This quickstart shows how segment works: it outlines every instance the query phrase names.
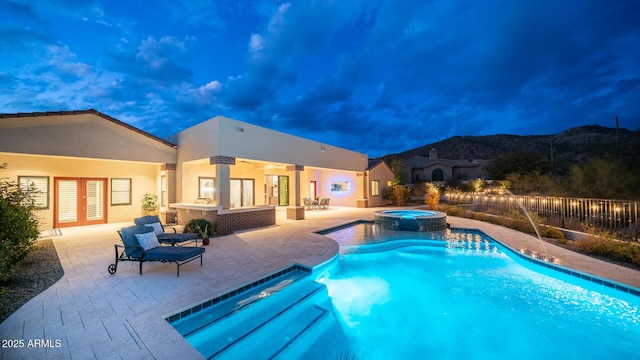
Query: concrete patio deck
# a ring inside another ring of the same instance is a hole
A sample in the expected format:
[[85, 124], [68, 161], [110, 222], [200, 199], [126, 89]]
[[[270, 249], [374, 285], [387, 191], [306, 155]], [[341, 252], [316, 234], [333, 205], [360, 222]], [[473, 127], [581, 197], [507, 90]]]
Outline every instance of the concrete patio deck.
[[[144, 263], [143, 274], [139, 276], [137, 263], [120, 263], [116, 275], [109, 275], [106, 267], [114, 261], [114, 244], [120, 242], [116, 230], [129, 224], [111, 224], [63, 229], [63, 236], [52, 238], [65, 272], [62, 279], [23, 306], [0, 325], [0, 338], [4, 340], [25, 340], [24, 348], [0, 348], [0, 359], [202, 359], [201, 355], [193, 348], [164, 320], [164, 316], [209, 298], [220, 295], [296, 263], [312, 266], [318, 265], [331, 258], [339, 251], [338, 245], [331, 239], [313, 232], [357, 220], [372, 220], [375, 209], [365, 209], [332, 207], [328, 210], [307, 212], [305, 220], [294, 221], [285, 219], [284, 209], [277, 210], [277, 225], [216, 238], [207, 246], [202, 267], [197, 260], [183, 266], [177, 278], [175, 264]], [[580, 255], [550, 244], [542, 244], [535, 237], [502, 227], [467, 219], [449, 217], [448, 222], [454, 227], [476, 228], [516, 249], [525, 248], [559, 257], [563, 266], [640, 288], [640, 272]], [[28, 341], [37, 339], [51, 340], [48, 347], [27, 347]]]

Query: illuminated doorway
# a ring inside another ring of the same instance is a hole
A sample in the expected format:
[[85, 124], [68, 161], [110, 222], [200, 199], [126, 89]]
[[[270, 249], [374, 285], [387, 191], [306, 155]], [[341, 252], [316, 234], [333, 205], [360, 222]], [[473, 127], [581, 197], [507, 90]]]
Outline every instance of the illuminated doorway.
[[64, 227], [107, 223], [107, 208], [106, 204], [107, 192], [107, 179], [79, 178], [56, 177], [54, 180], [54, 228]]

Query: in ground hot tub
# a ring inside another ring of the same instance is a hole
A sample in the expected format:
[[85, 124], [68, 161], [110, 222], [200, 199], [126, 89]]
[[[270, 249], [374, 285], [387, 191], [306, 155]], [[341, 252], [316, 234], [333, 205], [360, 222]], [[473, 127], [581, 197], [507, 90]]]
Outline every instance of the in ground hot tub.
[[407, 231], [417, 231], [421, 232], [430, 231], [441, 231], [445, 230], [447, 226], [446, 221], [446, 214], [442, 212], [422, 210], [383, 210], [374, 212], [374, 222], [381, 225], [384, 229]]

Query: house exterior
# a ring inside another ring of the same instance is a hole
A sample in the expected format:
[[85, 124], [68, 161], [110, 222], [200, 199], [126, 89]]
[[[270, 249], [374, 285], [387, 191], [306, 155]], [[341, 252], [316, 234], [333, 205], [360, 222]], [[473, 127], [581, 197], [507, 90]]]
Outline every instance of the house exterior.
[[95, 110], [36, 113], [0, 114], [0, 164], [5, 164], [0, 171], [0, 177], [26, 184], [33, 184], [41, 191], [36, 196], [42, 230], [71, 226], [130, 221], [141, 215], [140, 201], [146, 193], [159, 195], [160, 213], [168, 223], [176, 218], [182, 224], [192, 218], [202, 217], [217, 221], [223, 232], [275, 223], [275, 207], [286, 207], [287, 218], [304, 219], [303, 198], [330, 198], [330, 206], [378, 206], [381, 197], [371, 193], [372, 180], [385, 185], [388, 174], [381, 165], [370, 168], [367, 155], [220, 116], [212, 118], [171, 136], [168, 140], [159, 138]]
[[368, 202], [367, 207], [378, 207], [392, 204], [391, 200], [384, 199], [383, 195], [386, 189], [393, 186], [394, 174], [382, 159], [373, 159], [369, 161], [369, 165], [367, 169], [367, 173], [370, 180], [367, 184], [368, 188], [367, 190], [368, 198]]
[[469, 180], [479, 178], [488, 180], [489, 176], [486, 167], [491, 164], [491, 160], [461, 160], [439, 159], [437, 149], [431, 149], [428, 157], [422, 156], [416, 156], [402, 160], [405, 166], [402, 167], [404, 172], [405, 178], [414, 183], [425, 182], [444, 182], [452, 180]]

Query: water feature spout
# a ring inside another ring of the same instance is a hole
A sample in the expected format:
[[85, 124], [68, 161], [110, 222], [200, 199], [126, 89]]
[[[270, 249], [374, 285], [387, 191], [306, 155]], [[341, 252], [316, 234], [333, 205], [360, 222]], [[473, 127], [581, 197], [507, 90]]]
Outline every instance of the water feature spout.
[[[536, 235], [541, 244], [545, 254], [547, 253], [546, 249], [545, 242], [543, 241], [537, 226], [535, 223], [527, 210], [521, 202], [516, 201], [521, 209], [524, 213], [530, 223], [533, 227]], [[513, 193], [506, 189], [504, 189], [505, 193], [506, 193], [515, 199], [515, 195]]]

